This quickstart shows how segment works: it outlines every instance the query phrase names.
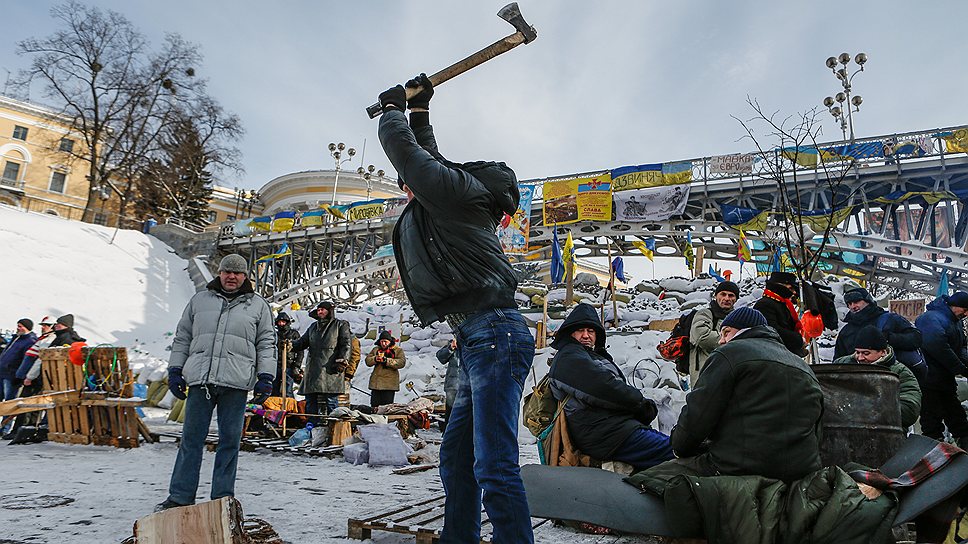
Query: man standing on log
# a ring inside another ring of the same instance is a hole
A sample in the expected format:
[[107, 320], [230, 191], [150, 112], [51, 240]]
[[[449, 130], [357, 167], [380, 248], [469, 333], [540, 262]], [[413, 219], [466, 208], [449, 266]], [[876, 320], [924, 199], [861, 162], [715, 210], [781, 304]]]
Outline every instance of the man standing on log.
[[[534, 356], [535, 342], [514, 301], [517, 280], [496, 236], [496, 227], [504, 214], [514, 215], [519, 199], [516, 174], [503, 163], [487, 162], [454, 163], [443, 158], [437, 148], [427, 109], [434, 89], [423, 73], [406, 85], [423, 89], [408, 102], [404, 87], [398, 85], [379, 95], [383, 112], [379, 129], [380, 142], [401, 179], [397, 181], [410, 200], [393, 231], [393, 248], [401, 281], [418, 318], [424, 326], [443, 320], [451, 326], [458, 342], [461, 364], [458, 391], [440, 450], [440, 474], [446, 495], [445, 518], [440, 543], [479, 543], [481, 499], [493, 528], [493, 541], [522, 544], [534, 542], [529, 510], [519, 469], [517, 430], [524, 381]], [[410, 107], [409, 125], [403, 111]]]
[[213, 411], [217, 410], [218, 440], [210, 495], [212, 500], [234, 495], [237, 464], [248, 392], [253, 389], [260, 404], [272, 391], [276, 365], [276, 338], [272, 314], [267, 302], [255, 293], [247, 277], [247, 261], [239, 254], [230, 254], [220, 261], [219, 276], [191, 298], [178, 324], [172, 346], [168, 372], [169, 388], [175, 397], [186, 400], [182, 437], [171, 478], [168, 498], [156, 507], [156, 511], [195, 503], [203, 451]]

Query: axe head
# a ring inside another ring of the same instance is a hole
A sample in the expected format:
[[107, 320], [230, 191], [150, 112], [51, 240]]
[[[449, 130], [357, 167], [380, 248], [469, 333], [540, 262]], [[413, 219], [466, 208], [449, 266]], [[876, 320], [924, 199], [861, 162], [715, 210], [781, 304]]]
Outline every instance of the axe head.
[[511, 24], [519, 32], [524, 36], [524, 43], [526, 44], [536, 39], [537, 34], [534, 28], [525, 21], [516, 2], [513, 2], [500, 9], [497, 15]]

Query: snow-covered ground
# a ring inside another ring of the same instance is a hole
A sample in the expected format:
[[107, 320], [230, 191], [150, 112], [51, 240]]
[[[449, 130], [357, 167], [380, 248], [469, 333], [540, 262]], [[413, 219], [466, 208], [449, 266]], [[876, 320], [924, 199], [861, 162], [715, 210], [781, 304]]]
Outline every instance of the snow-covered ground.
[[[4, 294], [0, 308], [0, 329], [12, 329], [19, 318], [28, 317], [37, 322], [45, 315], [75, 314], [77, 331], [92, 344], [105, 343], [129, 347], [129, 357], [141, 383], [163, 378], [173, 329], [194, 289], [186, 271], [186, 262], [155, 238], [131, 231], [121, 231], [111, 245], [112, 229], [0, 207], [0, 243], [8, 256], [0, 270]], [[48, 443], [22, 446], [0, 445], [0, 543], [54, 542], [67, 543], [117, 542], [131, 534], [132, 524], [165, 498], [176, 449], [173, 441], [130, 450]], [[287, 542], [355, 542], [345, 539], [347, 518], [432, 496], [442, 490], [436, 470], [408, 475], [392, 475], [389, 469], [354, 466], [335, 460], [258, 452], [241, 452], [237, 493], [247, 515], [267, 519]], [[623, 301], [617, 304], [621, 328], [608, 334], [608, 349], [629, 380], [660, 405], [657, 429], [669, 433], [683, 405], [686, 387], [670, 363], [659, 358], [656, 347], [669, 333], [642, 329], [651, 320], [672, 318], [709, 301], [716, 281], [709, 279], [666, 278], [624, 289]], [[410, 401], [418, 394], [443, 393], [444, 367], [437, 362], [435, 352], [452, 338], [449, 327], [442, 322], [427, 328], [417, 327], [410, 307], [391, 298], [337, 311], [338, 317], [348, 320], [357, 335], [383, 327], [407, 338], [402, 344], [408, 364], [401, 372], [402, 384], [412, 383], [413, 392], [403, 385], [396, 401]], [[742, 281], [738, 306], [750, 305], [762, 295], [763, 278]], [[548, 372], [551, 348], [538, 349], [526, 391]], [[44, 494], [72, 498], [69, 504], [44, 508], [12, 509]], [[534, 439], [522, 425], [519, 434], [522, 464], [538, 462]], [[566, 529], [543, 529], [537, 542], [583, 542]], [[563, 290], [548, 291], [542, 286], [533, 286], [518, 299], [546, 296], [551, 303], [565, 298]], [[148, 424], [155, 430], [178, 426], [167, 422], [165, 410], [148, 408]], [[601, 302], [605, 291], [595, 285], [578, 286], [576, 295], [590, 302]], [[207, 496], [214, 455], [205, 453], [199, 499]], [[305, 311], [282, 308], [295, 318], [297, 329], [304, 330], [312, 323]], [[366, 392], [370, 370], [361, 364], [352, 385]], [[821, 340], [821, 358], [829, 361], [834, 336], [828, 333]], [[374, 542], [407, 542], [402, 536], [374, 535]], [[365, 393], [353, 390], [350, 401], [359, 405], [369, 402]], [[841, 316], [846, 311], [839, 296], [844, 286], [834, 283]], [[551, 314], [549, 329], [560, 327], [562, 315]], [[373, 339], [362, 339], [364, 355], [373, 345]], [[434, 430], [419, 432], [425, 438], [440, 438]], [[605, 304], [605, 317], [611, 320], [612, 302]], [[588, 536], [586, 542], [599, 542], [599, 537]]]

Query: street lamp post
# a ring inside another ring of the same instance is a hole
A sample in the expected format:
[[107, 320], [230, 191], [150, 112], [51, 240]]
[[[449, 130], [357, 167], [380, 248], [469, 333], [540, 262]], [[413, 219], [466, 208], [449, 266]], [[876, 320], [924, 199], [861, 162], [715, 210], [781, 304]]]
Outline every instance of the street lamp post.
[[852, 81], [855, 76], [864, 70], [864, 66], [868, 59], [866, 53], [859, 53], [853, 58], [858, 68], [850, 75], [848, 66], [851, 62], [851, 55], [845, 52], [836, 57], [829, 57], [826, 61], [826, 65], [840, 82], [843, 88], [843, 92], [839, 92], [833, 97], [827, 96], [823, 101], [824, 105], [839, 124], [846, 141], [849, 128], [849, 140], [852, 144], [855, 138], [852, 120], [852, 112], [859, 111], [859, 107], [863, 101], [861, 95], [855, 95], [851, 98]]
[[250, 215], [255, 201], [258, 199], [259, 195], [256, 191], [251, 189], [247, 192], [243, 189], [236, 189], [236, 200], [235, 215], [236, 219], [240, 218], [241, 213], [245, 213], [247, 218]]
[[366, 183], [367, 191], [367, 195], [366, 199], [369, 201], [371, 197], [372, 183], [372, 179], [375, 175], [377, 179], [382, 179], [385, 175], [385, 171], [381, 169], [377, 170], [374, 165], [370, 164], [365, 169], [361, 165], [357, 170], [357, 172]]
[[[328, 146], [329, 151], [335, 162], [335, 173], [334, 186], [331, 205], [335, 205], [338, 185], [338, 181], [342, 165], [344, 163], [352, 159], [352, 157], [356, 154], [356, 150], [353, 147], [347, 148], [343, 142], [337, 143], [330, 143]], [[342, 158], [342, 156], [344, 149], [347, 156], [346, 158]]]

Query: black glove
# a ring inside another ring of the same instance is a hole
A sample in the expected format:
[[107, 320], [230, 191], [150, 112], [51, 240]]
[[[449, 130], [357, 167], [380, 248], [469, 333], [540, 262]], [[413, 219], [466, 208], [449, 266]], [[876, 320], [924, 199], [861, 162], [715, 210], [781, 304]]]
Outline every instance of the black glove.
[[177, 399], [184, 400], [187, 398], [187, 391], [188, 387], [186, 382], [182, 375], [182, 367], [169, 367], [168, 372], [168, 388]]
[[343, 372], [347, 367], [347, 363], [345, 359], [336, 359], [330, 363], [326, 366], [326, 370], [328, 374], [338, 374]]
[[645, 399], [635, 408], [634, 415], [635, 419], [645, 425], [651, 425], [652, 421], [657, 417], [658, 411], [654, 402], [650, 399]]
[[415, 88], [422, 87], [421, 91], [407, 101], [407, 107], [412, 109], [415, 108], [429, 109], [429, 103], [434, 93], [433, 85], [425, 73], [423, 73], [408, 81], [405, 86], [407, 88]]
[[380, 94], [379, 99], [383, 112], [386, 113], [388, 109], [394, 107], [401, 111], [404, 111], [406, 107], [406, 93], [402, 85], [397, 85]]
[[272, 393], [273, 385], [273, 376], [267, 373], [262, 373], [258, 375], [258, 380], [253, 389], [254, 396], [251, 402], [253, 404], [261, 404], [265, 402]]

